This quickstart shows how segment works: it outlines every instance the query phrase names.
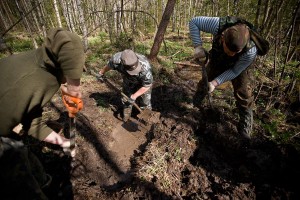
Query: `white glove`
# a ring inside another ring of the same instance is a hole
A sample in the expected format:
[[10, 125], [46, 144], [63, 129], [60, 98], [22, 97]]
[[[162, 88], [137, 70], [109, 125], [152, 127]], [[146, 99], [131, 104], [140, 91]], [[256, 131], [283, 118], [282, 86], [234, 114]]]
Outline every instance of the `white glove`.
[[195, 47], [194, 52], [194, 58], [199, 60], [201, 63], [205, 63], [207, 60], [208, 53], [201, 45], [197, 45], [199, 46]]
[[212, 93], [214, 91], [215, 87], [212, 82], [208, 82], [208, 93]]

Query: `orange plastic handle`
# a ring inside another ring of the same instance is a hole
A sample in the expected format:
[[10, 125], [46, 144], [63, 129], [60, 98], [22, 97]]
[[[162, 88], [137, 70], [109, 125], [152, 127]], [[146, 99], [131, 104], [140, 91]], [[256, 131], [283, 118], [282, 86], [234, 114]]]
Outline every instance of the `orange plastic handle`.
[[[62, 98], [63, 102], [67, 109], [69, 113], [69, 117], [74, 118], [76, 116], [77, 112], [79, 112], [83, 107], [83, 103], [81, 99], [76, 97], [71, 96], [65, 92], [61, 90], [62, 94]], [[68, 98], [73, 102], [71, 103], [67, 102], [64, 97], [64, 96], [68, 96]]]

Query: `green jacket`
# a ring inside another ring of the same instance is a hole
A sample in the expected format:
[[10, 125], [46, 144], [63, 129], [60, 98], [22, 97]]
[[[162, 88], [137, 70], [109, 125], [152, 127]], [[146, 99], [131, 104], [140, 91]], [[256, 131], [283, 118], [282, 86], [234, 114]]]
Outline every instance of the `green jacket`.
[[42, 118], [43, 107], [53, 96], [58, 90], [62, 81], [62, 77], [64, 76], [76, 79], [80, 79], [82, 73], [84, 62], [84, 54], [82, 44], [80, 38], [74, 34], [60, 29], [54, 29], [49, 32], [44, 45], [38, 49], [10, 56], [0, 60], [0, 70], [1, 68], [0, 78], [0, 136], [7, 136], [11, 133], [13, 128], [21, 122], [24, 130], [37, 139], [42, 140], [46, 138], [52, 131], [45, 123], [45, 119]]

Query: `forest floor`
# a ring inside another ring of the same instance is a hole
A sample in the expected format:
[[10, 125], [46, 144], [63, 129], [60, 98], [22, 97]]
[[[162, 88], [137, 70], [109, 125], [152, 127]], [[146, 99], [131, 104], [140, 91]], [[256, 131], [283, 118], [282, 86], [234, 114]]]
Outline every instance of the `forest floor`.
[[[300, 199], [300, 154], [292, 145], [278, 145], [268, 138], [258, 123], [254, 123], [254, 135], [252, 141], [244, 141], [237, 133], [236, 126], [238, 117], [234, 102], [231, 86], [220, 87], [214, 94], [211, 108], [206, 102], [201, 110], [193, 108], [191, 101], [198, 81], [201, 76], [200, 67], [178, 66], [176, 70], [170, 72], [163, 69], [158, 69], [152, 95], [153, 110], [160, 115], [159, 121], [155, 122], [150, 120], [145, 124], [137, 118], [138, 111], [134, 111], [132, 121], [126, 124], [122, 122], [120, 115], [121, 106], [120, 95], [105, 84], [99, 82], [92, 76], [85, 72], [82, 85], [84, 108], [78, 116], [76, 122], [76, 146], [77, 153], [74, 160], [67, 156], [57, 147], [42, 143], [37, 143], [31, 148], [38, 156], [53, 179], [51, 185], [45, 191], [49, 199], [104, 200], [121, 199], [125, 200], [142, 199], [152, 200], [167, 199]], [[63, 133], [68, 136], [69, 128], [69, 120], [58, 93], [44, 110], [50, 120], [49, 125], [58, 128], [63, 128]], [[116, 75], [109, 79], [116, 85], [121, 85], [120, 76]], [[257, 108], [255, 112], [255, 120], [261, 116], [261, 111]]]

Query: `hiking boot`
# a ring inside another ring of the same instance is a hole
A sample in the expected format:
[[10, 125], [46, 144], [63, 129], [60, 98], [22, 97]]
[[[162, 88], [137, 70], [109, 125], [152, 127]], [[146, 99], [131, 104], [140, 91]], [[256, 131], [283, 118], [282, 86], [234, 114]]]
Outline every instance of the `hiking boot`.
[[251, 139], [253, 123], [253, 113], [252, 109], [248, 108], [240, 108], [239, 111], [239, 116], [240, 118], [238, 126], [238, 131], [241, 136], [246, 139]]
[[131, 116], [132, 108], [132, 106], [128, 106], [130, 107], [124, 107], [123, 110], [123, 121], [126, 122], [128, 121]]

